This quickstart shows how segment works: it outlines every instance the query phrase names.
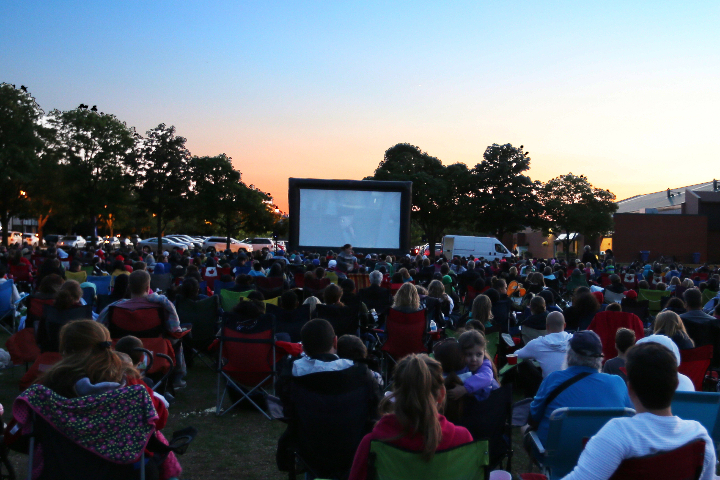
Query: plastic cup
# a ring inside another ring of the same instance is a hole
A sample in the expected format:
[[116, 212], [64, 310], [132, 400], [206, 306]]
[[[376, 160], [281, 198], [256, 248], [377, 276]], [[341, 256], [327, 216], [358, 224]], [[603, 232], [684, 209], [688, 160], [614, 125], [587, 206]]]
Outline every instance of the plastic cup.
[[[509, 365], [516, 365], [517, 363], [517, 355], [515, 354], [508, 354], [506, 357]], [[497, 477], [500, 478], [502, 477]]]
[[491, 472], [490, 471], [489, 480], [512, 480], [512, 476], [509, 472], [502, 470], [496, 470]]

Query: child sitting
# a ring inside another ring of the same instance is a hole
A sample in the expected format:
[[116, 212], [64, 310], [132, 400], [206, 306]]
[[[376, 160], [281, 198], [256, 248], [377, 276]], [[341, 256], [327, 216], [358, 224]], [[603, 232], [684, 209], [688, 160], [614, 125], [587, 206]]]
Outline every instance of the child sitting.
[[[148, 367], [148, 360], [145, 352], [138, 350], [144, 348], [141, 340], [136, 337], [128, 335], [118, 340], [115, 347], [115, 351], [127, 355], [130, 359], [132, 364], [138, 371], [142, 372]], [[165, 406], [165, 408], [169, 408], [169, 402], [164, 396], [154, 391], [152, 391], [153, 396], [162, 402]], [[154, 382], [147, 377], [143, 377], [141, 381], [144, 384], [150, 389], [154, 386]]]
[[448, 390], [448, 398], [452, 400], [458, 399], [464, 395], [469, 394], [474, 395], [477, 400], [481, 401], [487, 398], [492, 390], [499, 388], [495, 368], [486, 351], [486, 347], [487, 343], [484, 335], [476, 330], [468, 330], [459, 337], [458, 342], [463, 352], [465, 364], [464, 368], [456, 373], [459, 375], [470, 372], [471, 376], [464, 380], [464, 384], [456, 386], [452, 390]]
[[370, 363], [375, 363], [368, 360], [367, 355], [367, 348], [360, 338], [354, 335], [343, 335], [337, 339], [337, 355], [342, 359], [346, 359], [351, 360], [356, 363], [365, 363], [371, 370], [374, 378], [380, 387], [382, 387], [384, 383], [381, 374], [370, 368], [371, 367]]

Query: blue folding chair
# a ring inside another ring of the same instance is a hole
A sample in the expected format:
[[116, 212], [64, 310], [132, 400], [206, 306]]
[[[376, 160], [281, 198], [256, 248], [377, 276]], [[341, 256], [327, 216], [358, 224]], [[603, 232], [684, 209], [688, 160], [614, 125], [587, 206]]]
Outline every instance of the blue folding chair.
[[96, 294], [94, 289], [91, 287], [84, 287], [82, 288], [83, 294], [83, 298], [85, 302], [85, 304], [92, 307], [94, 305], [95, 299]]
[[672, 403], [671, 408], [673, 414], [684, 420], [694, 420], [703, 425], [712, 439], [716, 449], [720, 446], [720, 393], [712, 392], [700, 392], [682, 391], [675, 393]]
[[587, 440], [594, 435], [611, 419], [621, 417], [631, 417], [635, 415], [635, 410], [628, 408], [570, 408], [566, 407], [557, 409], [551, 414], [549, 421], [549, 429], [546, 444], [542, 444], [536, 432], [530, 432], [534, 445], [533, 456], [550, 480], [560, 479], [572, 471], [576, 465]]
[[[12, 335], [12, 330], [14, 330], [14, 323], [16, 307], [12, 301], [13, 285], [13, 279], [8, 279], [0, 285], [0, 327], [8, 333]], [[9, 325], [10, 329], [9, 329], [1, 322], [5, 322]], [[9, 324], [8, 321], [8, 316], [9, 318]]]
[[214, 294], [219, 296], [220, 295], [220, 291], [224, 289], [229, 289], [235, 286], [235, 282], [223, 282], [219, 280], [215, 280], [214, 285]]
[[95, 284], [96, 288], [96, 295], [106, 295], [110, 293], [111, 276], [87, 276], [87, 282]]

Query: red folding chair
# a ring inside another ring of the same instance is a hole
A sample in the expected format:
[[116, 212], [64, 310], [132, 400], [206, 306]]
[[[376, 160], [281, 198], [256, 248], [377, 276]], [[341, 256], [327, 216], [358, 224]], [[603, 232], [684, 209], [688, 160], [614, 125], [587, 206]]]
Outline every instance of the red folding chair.
[[699, 479], [703, 469], [705, 449], [708, 448], [703, 440], [696, 440], [677, 449], [652, 455], [627, 459], [623, 461], [615, 472], [609, 480], [695, 480]]
[[[243, 400], [247, 400], [267, 418], [272, 418], [253, 398], [257, 392], [265, 397], [269, 394], [264, 388], [269, 386], [273, 388], [277, 373], [276, 364], [278, 360], [275, 345], [275, 328], [272, 316], [265, 316], [258, 319], [243, 321], [240, 316], [232, 312], [225, 312], [223, 316], [222, 328], [219, 339], [220, 345], [220, 357], [218, 376], [216, 415], [221, 416], [231, 410]], [[240, 396], [229, 408], [222, 410], [223, 401], [230, 389]], [[225, 385], [221, 387], [224, 379]]]
[[712, 360], [714, 346], [712, 344], [687, 350], [680, 350], [681, 362], [678, 368], [679, 372], [689, 377], [692, 381], [696, 391], [702, 391], [704, 378]]
[[313, 278], [306, 281], [304, 283], [303, 291], [305, 295], [305, 298], [312, 296], [322, 299], [323, 293], [325, 288], [332, 282], [327, 278], [317, 279]]
[[284, 282], [283, 277], [254, 277], [257, 288], [264, 296], [267, 299], [275, 298], [281, 296], [283, 292]]
[[637, 279], [635, 274], [626, 274], [623, 276], [623, 280], [622, 282], [625, 288], [629, 289], [634, 290], [637, 288]]
[[603, 348], [604, 361], [617, 357], [618, 353], [616, 349], [615, 342], [616, 333], [619, 328], [627, 328], [634, 331], [637, 339], [638, 340], [644, 337], [644, 328], [643, 323], [637, 315], [627, 312], [604, 311], [596, 313], [587, 330], [595, 331], [601, 339]]
[[296, 272], [294, 275], [294, 282], [296, 287], [299, 288], [304, 288], [305, 281], [304, 278], [304, 273], [302, 272]]
[[606, 273], [602, 273], [599, 279], [600, 285], [604, 288], [608, 286], [612, 283], [610, 280], [610, 275]]
[[[407, 313], [391, 308], [388, 313], [384, 332], [387, 338], [381, 347], [383, 358], [387, 358], [394, 364], [408, 354], [417, 353], [428, 353], [429, 327], [425, 309], [415, 312]], [[389, 377], [390, 368], [385, 368], [386, 377]]]
[[392, 296], [394, 297], [398, 291], [403, 285], [403, 283], [391, 283], [389, 287]]

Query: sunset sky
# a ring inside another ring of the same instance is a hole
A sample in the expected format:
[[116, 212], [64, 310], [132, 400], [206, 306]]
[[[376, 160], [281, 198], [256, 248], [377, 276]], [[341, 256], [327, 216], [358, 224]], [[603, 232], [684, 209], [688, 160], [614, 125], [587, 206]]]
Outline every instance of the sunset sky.
[[448, 164], [462, 162], [471, 166], [480, 161], [485, 147], [493, 143], [523, 144], [532, 157], [530, 177], [543, 181], [568, 172], [587, 175], [595, 186], [611, 189], [619, 198], [704, 182], [719, 177], [720, 139], [720, 1], [675, 2], [363, 2], [99, 1], [7, 1], [0, 2], [0, 82], [26, 85], [45, 111], [73, 109], [83, 102], [115, 115], [142, 133], [162, 123], [175, 125], [193, 155], [229, 154], [247, 182], [271, 193], [282, 210], [287, 210], [288, 177], [359, 179], [373, 173], [386, 149], [401, 141], [414, 144]]

